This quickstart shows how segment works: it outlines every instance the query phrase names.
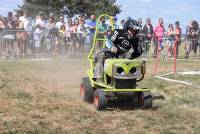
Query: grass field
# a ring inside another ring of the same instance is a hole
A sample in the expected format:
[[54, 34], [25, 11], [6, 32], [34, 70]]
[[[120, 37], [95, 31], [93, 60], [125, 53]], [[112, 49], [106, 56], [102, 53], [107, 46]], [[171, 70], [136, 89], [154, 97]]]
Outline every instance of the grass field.
[[167, 76], [166, 77], [166, 78], [170, 78], [170, 79], [183, 81], [191, 84], [196, 85], [200, 88], [200, 75], [198, 74], [184, 74], [186, 75], [180, 74], [171, 74]]
[[[64, 133], [77, 134], [106, 134], [108, 133], [117, 134], [121, 133], [126, 134], [159, 134], [200, 134], [200, 89], [196, 89], [188, 86], [164, 81], [156, 79], [149, 72], [145, 78], [140, 84], [140, 86], [151, 88], [154, 95], [159, 96], [164, 96], [165, 99], [156, 99], [153, 103], [153, 108], [149, 110], [131, 109], [122, 104], [118, 107], [110, 108], [104, 111], [98, 112], [94, 109], [93, 105], [84, 103], [80, 99], [79, 92], [79, 88], [81, 77], [84, 76], [89, 65], [87, 60], [76, 59], [74, 60], [60, 60], [38, 61], [23, 60], [19, 61], [0, 61], [0, 133], [11, 134], [60, 134]], [[151, 72], [152, 63], [148, 62], [147, 71]]]

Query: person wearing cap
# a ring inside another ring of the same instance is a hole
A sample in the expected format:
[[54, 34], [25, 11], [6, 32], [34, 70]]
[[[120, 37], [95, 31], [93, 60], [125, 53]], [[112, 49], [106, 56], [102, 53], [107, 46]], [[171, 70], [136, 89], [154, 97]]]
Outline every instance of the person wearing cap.
[[104, 63], [105, 59], [112, 58], [123, 58], [132, 59], [137, 58], [141, 55], [143, 51], [141, 46], [140, 45], [138, 35], [137, 35], [141, 28], [137, 21], [134, 20], [130, 18], [127, 20], [126, 21], [123, 29], [115, 29], [109, 37], [107, 38], [106, 43], [106, 48], [104, 48], [101, 52], [97, 54], [95, 58], [96, 62], [94, 77], [95, 80], [96, 78], [96, 81], [101, 82], [103, 77], [103, 73]]

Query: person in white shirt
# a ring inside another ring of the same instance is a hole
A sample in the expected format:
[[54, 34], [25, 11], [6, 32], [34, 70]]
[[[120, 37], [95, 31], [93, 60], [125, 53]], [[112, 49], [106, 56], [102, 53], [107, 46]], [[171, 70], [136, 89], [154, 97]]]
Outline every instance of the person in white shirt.
[[77, 28], [77, 32], [78, 36], [77, 34], [79, 44], [78, 51], [78, 56], [80, 56], [84, 54], [84, 46], [86, 38], [87, 28], [85, 26], [85, 21], [82, 20], [78, 26]]
[[61, 27], [61, 26], [65, 25], [64, 16], [65, 15], [61, 15], [60, 18], [60, 22], [59, 20], [56, 24], [56, 26], [59, 30]]
[[36, 29], [34, 33], [34, 37], [35, 47], [35, 54], [38, 54], [39, 53], [40, 43], [40, 37], [42, 32], [41, 27], [40, 25], [36, 25]]
[[22, 21], [24, 25], [24, 29], [27, 30], [28, 28], [29, 20], [27, 18], [27, 11], [24, 11], [19, 18], [19, 21]]
[[36, 21], [35, 25], [40, 25], [42, 29], [44, 29], [46, 25], [44, 20], [44, 16], [40, 14], [39, 16], [36, 16]]

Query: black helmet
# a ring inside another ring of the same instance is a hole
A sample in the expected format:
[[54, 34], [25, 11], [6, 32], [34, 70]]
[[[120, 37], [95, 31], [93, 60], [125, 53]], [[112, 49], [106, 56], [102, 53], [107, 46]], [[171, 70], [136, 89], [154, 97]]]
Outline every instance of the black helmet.
[[131, 28], [137, 31], [140, 31], [142, 26], [135, 20], [131, 19], [133, 18], [128, 18], [125, 23], [123, 29], [126, 31], [128, 31], [128, 28]]

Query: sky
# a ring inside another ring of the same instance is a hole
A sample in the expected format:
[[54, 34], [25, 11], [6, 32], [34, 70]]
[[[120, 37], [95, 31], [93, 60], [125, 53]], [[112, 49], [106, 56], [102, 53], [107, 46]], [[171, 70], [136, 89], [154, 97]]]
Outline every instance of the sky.
[[[174, 23], [178, 19], [181, 23], [182, 27], [186, 27], [185, 26], [189, 21], [193, 19], [198, 20], [199, 23], [200, 21], [200, 0], [117, 0], [117, 4], [121, 5], [121, 9], [122, 11], [118, 16], [118, 20], [120, 20], [129, 16], [133, 18], [134, 19], [143, 18], [143, 21], [145, 21], [145, 18], [149, 17], [152, 19], [152, 23], [155, 24], [160, 17], [163, 17], [164, 19], [165, 24], [167, 25], [170, 23]], [[16, 9], [18, 5], [22, 4], [22, 0], [0, 0], [0, 14], [2, 15], [6, 15], [8, 11]]]
[[145, 21], [145, 18], [149, 17], [152, 19], [152, 23], [155, 25], [160, 17], [164, 18], [164, 22], [167, 26], [169, 23], [173, 23], [178, 20], [181, 22], [182, 27], [185, 27], [190, 20], [198, 20], [196, 21], [200, 22], [200, 0], [117, 0], [118, 4], [122, 5], [121, 6], [122, 12], [123, 13], [119, 14], [119, 19], [124, 18], [124, 16], [129, 16], [133, 18], [134, 19], [143, 18], [143, 21]]

